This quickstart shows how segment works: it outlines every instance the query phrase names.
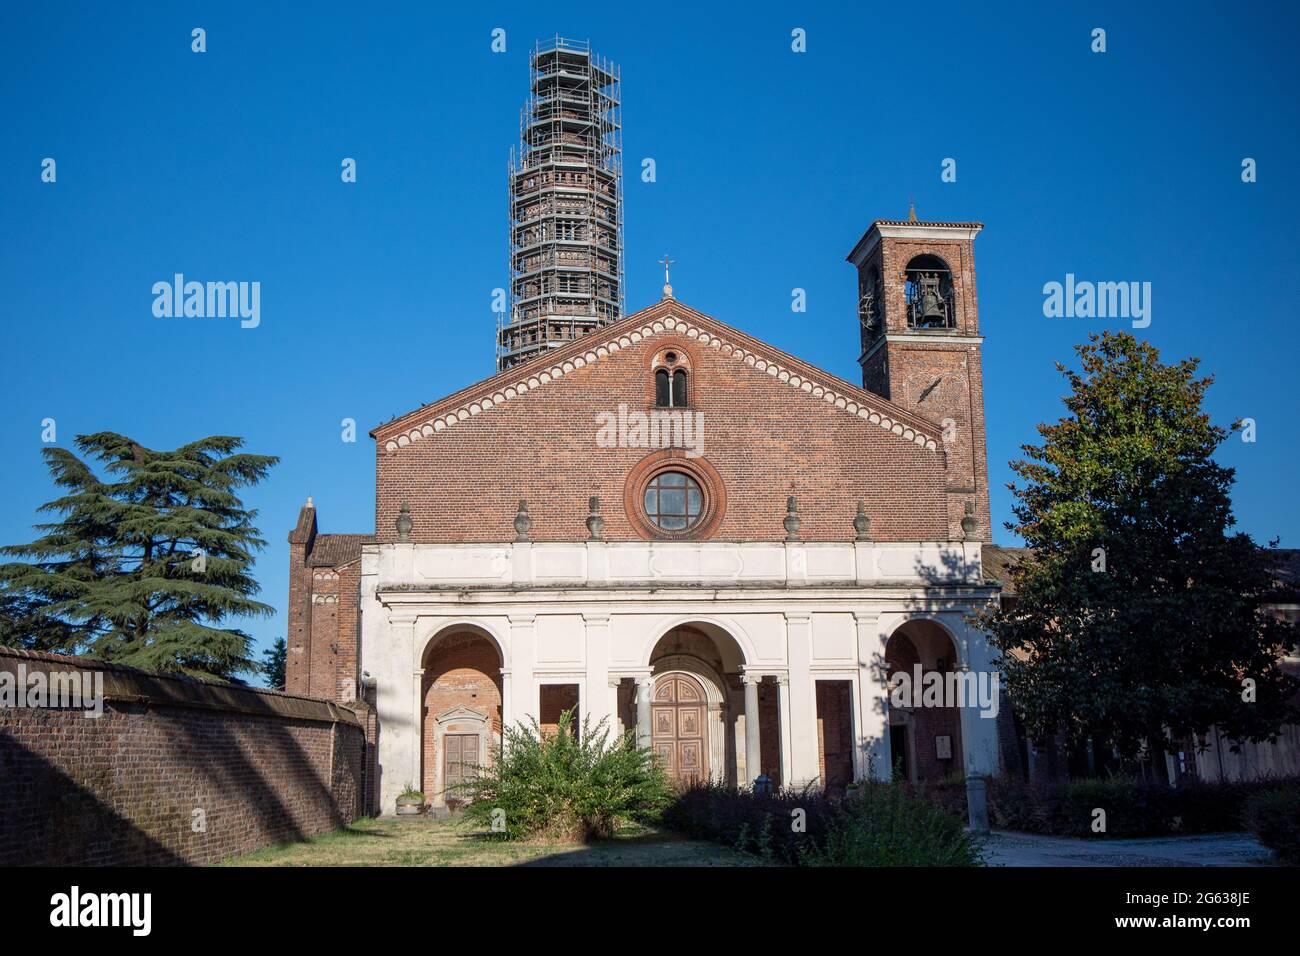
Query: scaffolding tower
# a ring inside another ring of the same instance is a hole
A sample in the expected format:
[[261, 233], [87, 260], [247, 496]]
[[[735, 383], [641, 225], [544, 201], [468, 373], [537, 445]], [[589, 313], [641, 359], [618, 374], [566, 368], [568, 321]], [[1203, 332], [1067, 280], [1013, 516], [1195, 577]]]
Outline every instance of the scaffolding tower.
[[620, 318], [624, 311], [620, 68], [590, 50], [590, 43], [557, 37], [536, 44], [530, 56], [530, 93], [520, 117], [520, 146], [511, 150], [509, 166], [510, 214], [510, 285], [506, 313], [497, 315], [497, 370], [511, 368]]

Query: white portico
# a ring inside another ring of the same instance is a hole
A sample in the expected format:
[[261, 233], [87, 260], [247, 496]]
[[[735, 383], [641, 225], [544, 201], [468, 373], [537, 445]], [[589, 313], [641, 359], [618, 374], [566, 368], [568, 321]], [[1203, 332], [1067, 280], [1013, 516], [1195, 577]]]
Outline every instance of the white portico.
[[[635, 728], [640, 741], [655, 748], [679, 777], [708, 776], [747, 786], [762, 771], [784, 785], [827, 784], [890, 772], [902, 722], [890, 717], [885, 690], [885, 655], [912, 629], [908, 650], [927, 666], [989, 671], [991, 656], [983, 635], [966, 620], [993, 593], [981, 576], [979, 542], [902, 543], [520, 542], [495, 545], [366, 544], [361, 553], [361, 671], [373, 683], [379, 728], [377, 747], [380, 808], [388, 814], [404, 785], [421, 780], [433, 804], [441, 804], [444, 784], [498, 740], [501, 728], [532, 717], [545, 725], [562, 705], [620, 731]], [[965, 707], [932, 738], [907, 737], [912, 766], [948, 751], [953, 771], [988, 773], [997, 770], [996, 723]]]

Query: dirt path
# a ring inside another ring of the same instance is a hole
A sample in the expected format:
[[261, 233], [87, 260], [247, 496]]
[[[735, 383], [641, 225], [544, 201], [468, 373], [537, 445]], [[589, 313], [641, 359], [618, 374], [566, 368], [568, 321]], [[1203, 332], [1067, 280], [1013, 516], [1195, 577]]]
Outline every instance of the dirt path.
[[995, 831], [985, 844], [984, 851], [989, 866], [1093, 867], [1098, 866], [1161, 866], [1184, 867], [1265, 865], [1270, 862], [1270, 852], [1247, 834], [1235, 833], [1131, 839], [1104, 839], [1090, 840]]

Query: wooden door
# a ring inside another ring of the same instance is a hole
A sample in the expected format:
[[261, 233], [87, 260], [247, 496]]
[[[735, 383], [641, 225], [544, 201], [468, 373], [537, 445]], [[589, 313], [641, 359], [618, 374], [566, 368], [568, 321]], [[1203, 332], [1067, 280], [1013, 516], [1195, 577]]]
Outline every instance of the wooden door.
[[[444, 764], [443, 786], [445, 791], [471, 778], [479, 759], [479, 734], [447, 734], [443, 736]], [[464, 795], [451, 790], [450, 797], [464, 799]]]
[[683, 783], [707, 777], [709, 748], [707, 719], [708, 708], [703, 686], [693, 678], [679, 674], [664, 675], [656, 681], [651, 706], [652, 746], [670, 779]]

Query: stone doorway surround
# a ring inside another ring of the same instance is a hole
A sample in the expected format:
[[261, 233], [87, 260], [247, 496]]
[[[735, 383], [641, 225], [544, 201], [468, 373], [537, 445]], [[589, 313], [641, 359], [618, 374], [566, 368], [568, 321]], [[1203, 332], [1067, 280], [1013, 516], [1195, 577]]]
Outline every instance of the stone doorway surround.
[[487, 716], [462, 705], [458, 705], [435, 718], [435, 734], [434, 793], [426, 795], [431, 805], [437, 807], [447, 807], [447, 802], [444, 790], [445, 761], [444, 737], [449, 734], [477, 735], [479, 740], [479, 766], [487, 766], [490, 759], [491, 722]]

